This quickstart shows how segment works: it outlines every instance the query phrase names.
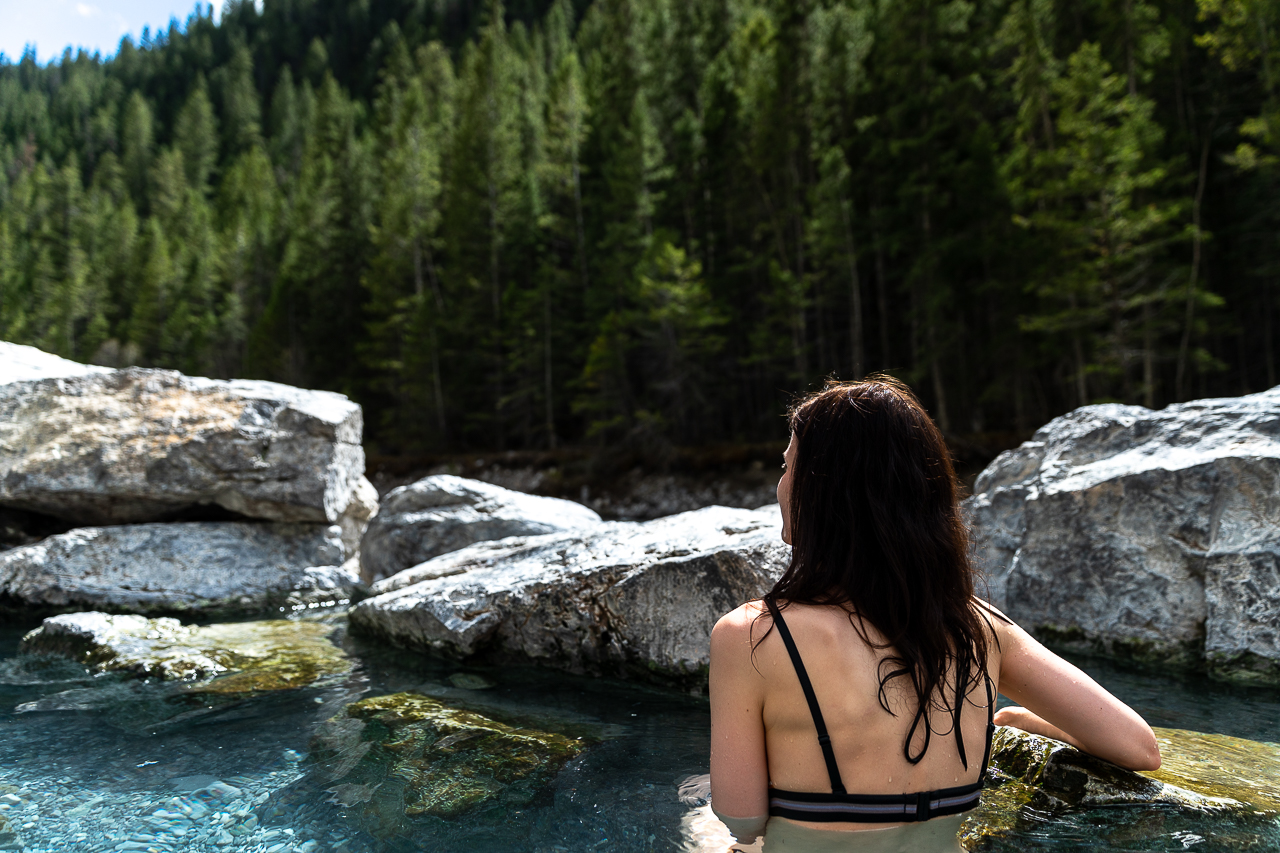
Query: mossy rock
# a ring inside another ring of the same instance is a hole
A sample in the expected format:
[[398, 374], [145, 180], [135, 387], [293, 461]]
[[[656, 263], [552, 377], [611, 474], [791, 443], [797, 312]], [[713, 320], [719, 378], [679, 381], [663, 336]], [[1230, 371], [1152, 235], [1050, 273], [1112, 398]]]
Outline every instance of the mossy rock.
[[1210, 797], [1223, 798], [1246, 804], [1260, 812], [1280, 814], [1280, 744], [1253, 741], [1217, 734], [1209, 734], [1176, 729], [1156, 728], [1155, 732], [1161, 748], [1162, 764], [1160, 770], [1142, 774], [1157, 781]]
[[[1273, 839], [1275, 815], [1280, 814], [1280, 745], [1172, 729], [1156, 729], [1164, 761], [1161, 770], [1150, 773], [1130, 772], [1063, 743], [1008, 727], [999, 727], [994, 738], [991, 762], [980, 806], [967, 816], [959, 833], [966, 850], [1020, 850], [1019, 838], [1027, 831], [1035, 834], [1046, 819], [1073, 813], [1107, 814], [1110, 807], [1125, 806], [1139, 838], [1167, 830], [1144, 828], [1151, 820], [1163, 826], [1170, 809], [1189, 827], [1218, 828], [1217, 842], [1249, 849], [1257, 839]], [[1110, 825], [1104, 834], [1114, 842], [1124, 830]]]
[[381, 836], [405, 831], [405, 817], [453, 818], [484, 805], [518, 806], [528, 804], [545, 788], [566, 762], [584, 750], [585, 742], [556, 733], [519, 728], [417, 694], [403, 693], [363, 699], [322, 725], [312, 741], [312, 757], [335, 802], [354, 810], [369, 831]]
[[52, 654], [70, 658], [99, 673], [118, 672], [165, 681], [189, 682], [189, 692], [227, 696], [292, 689], [312, 684], [325, 677], [349, 673], [352, 663], [329, 639], [333, 627], [312, 621], [276, 620], [218, 624], [206, 626], [183, 625], [173, 618], [151, 618], [90, 612], [51, 617], [23, 639], [21, 652]]

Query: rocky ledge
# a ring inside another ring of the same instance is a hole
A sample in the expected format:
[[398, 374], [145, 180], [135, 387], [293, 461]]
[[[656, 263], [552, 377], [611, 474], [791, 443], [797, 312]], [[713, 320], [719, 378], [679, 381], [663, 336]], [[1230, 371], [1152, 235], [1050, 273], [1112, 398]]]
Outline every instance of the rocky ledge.
[[480, 654], [515, 657], [577, 672], [610, 673], [697, 685], [705, 681], [710, 632], [720, 615], [767, 591], [786, 565], [789, 549], [781, 542], [779, 509], [774, 506], [752, 511], [713, 507], [644, 523], [606, 522], [588, 531], [478, 543], [428, 561], [375, 584], [374, 595], [351, 610], [352, 628], [403, 647], [464, 657]]
[[979, 477], [967, 505], [992, 602], [1053, 645], [1148, 662], [1205, 667], [1216, 677], [1249, 682], [1280, 683], [1280, 389], [1238, 398], [1201, 400], [1158, 410], [1110, 404], [1084, 407], [1049, 423], [1018, 449], [1001, 454]]
[[343, 568], [344, 549], [338, 525], [229, 522], [191, 522], [83, 528], [0, 553], [0, 595], [10, 609], [56, 611], [95, 609], [148, 614], [171, 613], [205, 614], [262, 612], [280, 606], [349, 600], [360, 587], [353, 564]]
[[106, 370], [63, 360], [34, 349], [0, 342], [0, 505], [47, 514], [77, 524], [116, 524], [167, 520], [178, 513], [213, 506], [249, 517], [271, 520], [338, 523], [349, 509], [369, 515], [358, 499], [362, 488], [366, 499], [372, 488], [363, 486], [362, 416], [360, 406], [337, 393], [305, 390], [270, 382], [189, 377], [174, 371], [144, 369]]

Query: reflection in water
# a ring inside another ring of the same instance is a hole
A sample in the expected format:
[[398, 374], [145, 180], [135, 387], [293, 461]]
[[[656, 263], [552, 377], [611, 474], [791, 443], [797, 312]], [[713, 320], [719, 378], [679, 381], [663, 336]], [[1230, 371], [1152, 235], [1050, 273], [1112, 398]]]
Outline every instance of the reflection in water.
[[770, 818], [764, 837], [749, 845], [736, 844], [724, 824], [715, 817], [708, 804], [688, 812], [682, 819], [682, 828], [685, 840], [682, 853], [804, 853], [964, 853], [957, 838], [964, 815], [937, 818], [921, 824], [912, 824], [884, 829], [858, 830], [836, 830], [811, 828], [782, 818]]

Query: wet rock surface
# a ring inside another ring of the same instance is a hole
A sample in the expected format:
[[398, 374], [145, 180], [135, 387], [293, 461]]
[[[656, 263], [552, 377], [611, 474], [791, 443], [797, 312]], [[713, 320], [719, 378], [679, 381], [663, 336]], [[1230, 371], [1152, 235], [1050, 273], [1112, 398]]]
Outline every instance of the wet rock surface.
[[777, 506], [752, 511], [713, 507], [645, 523], [609, 522], [582, 533], [478, 543], [404, 571], [373, 586], [374, 595], [351, 610], [352, 629], [406, 647], [465, 657], [482, 652], [510, 656], [577, 672], [608, 673], [698, 683], [705, 681], [711, 627], [722, 614], [766, 592], [783, 570], [790, 551], [780, 540], [780, 518]]
[[[0, 370], [0, 505], [52, 515], [76, 524], [113, 524], [158, 521], [201, 506], [215, 506], [243, 516], [281, 521], [338, 522], [351, 503], [364, 471], [361, 407], [337, 393], [304, 390], [270, 382], [197, 378], [170, 371], [135, 368], [105, 372], [81, 365], [80, 374], [15, 381]], [[24, 376], [41, 370], [7, 370], [9, 376]]]
[[[1051, 816], [1122, 807], [1129, 809], [1129, 820], [1141, 822], [1153, 809], [1163, 814], [1176, 813], [1183, 819], [1217, 822], [1234, 826], [1240, 841], [1248, 846], [1259, 839], [1258, 830], [1275, 837], [1275, 816], [1280, 813], [1280, 798], [1272, 792], [1280, 789], [1280, 746], [1175, 729], [1156, 729], [1164, 762], [1160, 771], [1135, 774], [1060, 742], [1007, 727], [998, 727], [982, 803], [963, 822], [961, 839], [970, 850], [1004, 849], [999, 842], [1019, 837], [1018, 831]], [[1108, 849], [1106, 840], [1099, 834], [1100, 849]]]
[[443, 554], [480, 541], [501, 539], [512, 536], [532, 536], [590, 528], [602, 520], [595, 512], [571, 501], [526, 494], [486, 483], [448, 475], [434, 475], [386, 493], [360, 544], [361, 574], [368, 581], [378, 580]]
[[977, 555], [994, 603], [1034, 632], [1057, 645], [1144, 661], [1208, 667], [1212, 675], [1242, 681], [1280, 684], [1280, 388], [1247, 397], [1190, 402], [1157, 411], [1111, 404], [1085, 407], [1049, 423], [1018, 449], [1004, 453], [980, 475], [967, 505], [977, 542]]
[[35, 544], [0, 552], [0, 592], [13, 608], [60, 611], [94, 609], [140, 613], [256, 613], [281, 605], [348, 600], [359, 585], [352, 566], [342, 567], [344, 554], [338, 525], [229, 522], [192, 522], [81, 528], [47, 538]]
[[189, 688], [200, 692], [230, 694], [293, 689], [313, 684], [319, 679], [349, 673], [352, 661], [330, 641], [334, 626], [315, 621], [277, 620], [217, 624], [204, 626], [184, 625], [175, 619], [86, 612], [50, 617], [22, 639], [21, 653], [59, 655], [82, 664], [94, 673], [119, 672], [139, 677], [192, 683]]
[[454, 818], [484, 805], [505, 808], [526, 805], [539, 795], [564, 764], [585, 749], [585, 742], [556, 733], [510, 726], [479, 714], [452, 707], [426, 696], [402, 693], [368, 698], [352, 704], [320, 727], [311, 742], [316, 781], [327, 785], [332, 803], [357, 812], [360, 820], [375, 836], [383, 837], [404, 831], [404, 819], [427, 816]]

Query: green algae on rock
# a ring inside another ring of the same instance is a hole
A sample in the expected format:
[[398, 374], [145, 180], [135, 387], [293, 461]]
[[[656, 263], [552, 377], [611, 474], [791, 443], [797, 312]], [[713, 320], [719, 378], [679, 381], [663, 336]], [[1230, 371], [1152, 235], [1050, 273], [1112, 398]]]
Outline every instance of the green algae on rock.
[[992, 746], [991, 765], [979, 807], [966, 817], [959, 836], [966, 849], [979, 850], [1017, 837], [1020, 824], [1031, 814], [1033, 822], [1072, 811], [1118, 806], [1172, 809], [1183, 815], [1202, 817], [1234, 826], [1241, 838], [1253, 837], [1258, 819], [1270, 825], [1280, 807], [1280, 745], [1172, 729], [1156, 729], [1164, 761], [1161, 770], [1142, 774], [1128, 771], [1058, 741], [1006, 727], [998, 727]]
[[1159, 770], [1142, 774], [1153, 779], [1207, 796], [1230, 799], [1245, 804], [1265, 813], [1280, 813], [1280, 744], [1258, 742], [1217, 734], [1202, 733], [1176, 729], [1156, 728], [1155, 732], [1162, 752], [1162, 765]]
[[118, 672], [168, 681], [190, 682], [189, 691], [226, 695], [276, 691], [307, 686], [326, 676], [346, 674], [351, 668], [351, 661], [328, 639], [333, 627], [312, 621], [276, 620], [196, 626], [182, 624], [176, 619], [88, 612], [51, 617], [23, 638], [21, 652], [55, 654], [76, 660], [96, 672]]
[[350, 808], [359, 806], [357, 813], [372, 833], [384, 836], [404, 830], [404, 817], [432, 816], [450, 819], [484, 803], [518, 806], [531, 802], [569, 760], [581, 752], [585, 742], [556, 733], [513, 727], [478, 714], [455, 708], [423, 695], [403, 693], [368, 698], [355, 703], [322, 725], [312, 741], [312, 757], [335, 802]]

